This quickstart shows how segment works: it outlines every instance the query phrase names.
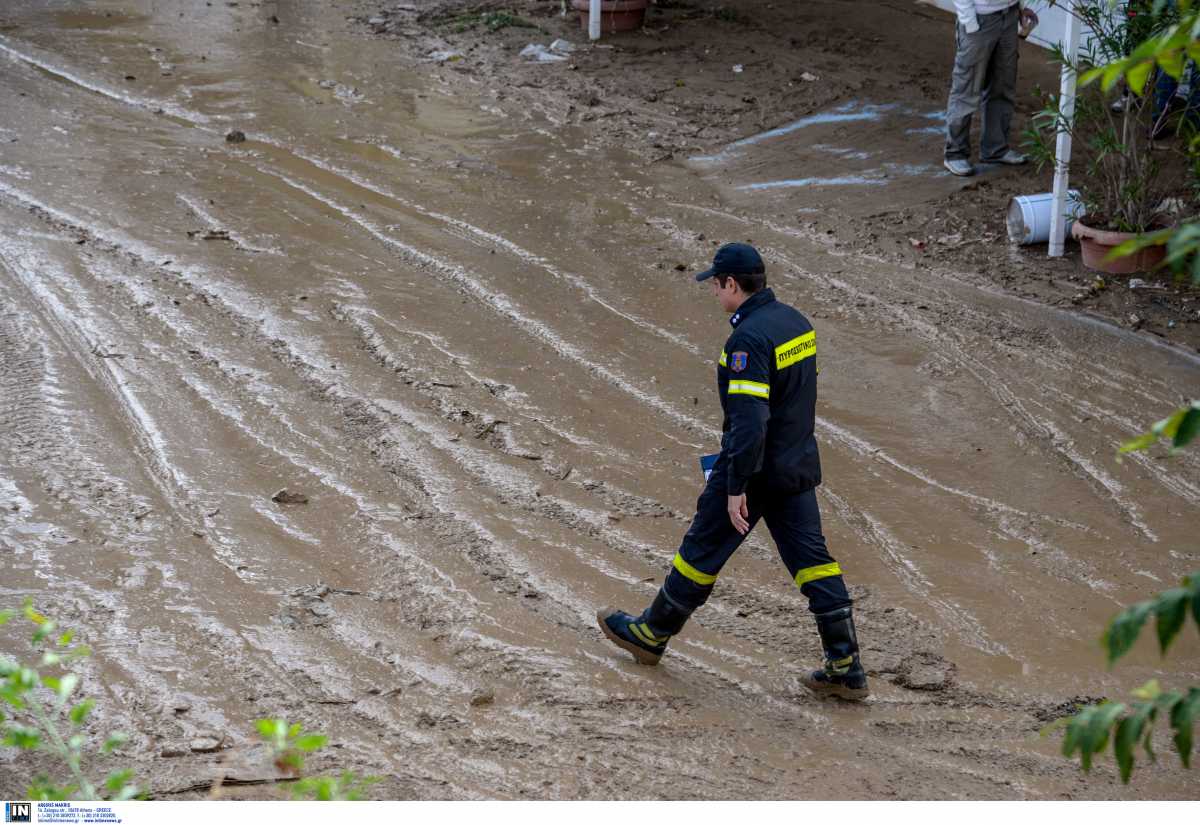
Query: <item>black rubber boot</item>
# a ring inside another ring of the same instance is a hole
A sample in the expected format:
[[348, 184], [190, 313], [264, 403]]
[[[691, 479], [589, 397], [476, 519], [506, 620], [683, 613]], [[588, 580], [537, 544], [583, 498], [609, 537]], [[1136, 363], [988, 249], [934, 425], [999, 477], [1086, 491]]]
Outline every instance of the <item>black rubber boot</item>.
[[631, 653], [640, 664], [656, 665], [665, 651], [669, 638], [681, 630], [690, 615], [670, 601], [661, 589], [651, 605], [637, 618], [614, 608], [604, 608], [597, 612], [597, 618], [600, 629], [610, 641]]
[[861, 665], [851, 606], [815, 616], [825, 656], [824, 668], [810, 673], [799, 680], [804, 686], [818, 695], [826, 695], [856, 701], [864, 700], [869, 694], [866, 674]]

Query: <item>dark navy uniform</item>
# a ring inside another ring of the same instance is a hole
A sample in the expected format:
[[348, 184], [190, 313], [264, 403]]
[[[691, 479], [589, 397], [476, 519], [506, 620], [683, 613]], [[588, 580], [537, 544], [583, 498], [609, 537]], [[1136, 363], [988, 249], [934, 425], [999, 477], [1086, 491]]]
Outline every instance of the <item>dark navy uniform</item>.
[[789, 573], [805, 595], [813, 613], [825, 613], [851, 604], [838, 565], [827, 553], [814, 489], [821, 481], [820, 461], [814, 433], [817, 374], [817, 347], [814, 329], [802, 313], [776, 299], [771, 289], [763, 289], [747, 298], [729, 320], [734, 329], [718, 360], [717, 381], [724, 417], [721, 452], [697, 505], [697, 514], [676, 555], [664, 588], [666, 597], [688, 613], [705, 602], [722, 567], [745, 538], [732, 526], [727, 509], [727, 496], [746, 494], [751, 528], [764, 517]]

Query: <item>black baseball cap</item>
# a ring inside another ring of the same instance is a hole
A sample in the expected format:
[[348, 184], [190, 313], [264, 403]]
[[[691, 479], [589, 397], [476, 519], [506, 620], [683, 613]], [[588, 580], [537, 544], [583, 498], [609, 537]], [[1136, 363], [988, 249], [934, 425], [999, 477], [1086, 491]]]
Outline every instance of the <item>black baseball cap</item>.
[[761, 257], [755, 248], [746, 243], [727, 243], [719, 248], [715, 254], [712, 267], [696, 275], [695, 280], [700, 282], [716, 275], [760, 274], [765, 272], [765, 267]]

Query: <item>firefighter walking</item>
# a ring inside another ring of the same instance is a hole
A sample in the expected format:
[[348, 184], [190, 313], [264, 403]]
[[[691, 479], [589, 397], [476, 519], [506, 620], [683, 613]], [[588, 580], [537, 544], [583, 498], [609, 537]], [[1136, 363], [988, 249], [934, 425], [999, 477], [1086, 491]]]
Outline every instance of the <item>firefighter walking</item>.
[[800, 679], [814, 693], [861, 701], [868, 695], [867, 679], [860, 660], [850, 601], [839, 564], [827, 553], [815, 491], [822, 477], [814, 432], [817, 372], [815, 331], [802, 313], [777, 300], [766, 284], [765, 267], [758, 252], [748, 244], [730, 243], [718, 249], [711, 268], [695, 276], [697, 281], [708, 280], [733, 329], [717, 363], [718, 388], [724, 416], [720, 454], [697, 504], [697, 513], [675, 556], [670, 571], [652, 604], [637, 617], [609, 607], [596, 614], [604, 635], [644, 664], [657, 665], [671, 637], [679, 633], [692, 613], [708, 600], [721, 569], [761, 518], [766, 523], [790, 576], [808, 600], [824, 650], [824, 666]]

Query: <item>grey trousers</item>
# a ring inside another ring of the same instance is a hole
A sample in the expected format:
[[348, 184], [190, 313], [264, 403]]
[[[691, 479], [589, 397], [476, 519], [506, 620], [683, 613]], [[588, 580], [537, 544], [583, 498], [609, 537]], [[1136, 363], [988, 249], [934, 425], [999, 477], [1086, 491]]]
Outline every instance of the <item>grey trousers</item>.
[[967, 33], [961, 24], [956, 24], [956, 54], [947, 109], [947, 130], [944, 156], [947, 160], [958, 159], [969, 160], [971, 152], [970, 127], [974, 113], [982, 106], [980, 161], [985, 162], [997, 160], [1008, 151], [1008, 136], [1015, 104], [1019, 43], [1018, 30], [1019, 6], [1015, 4], [1006, 10], [977, 17], [981, 28], [973, 33]]

